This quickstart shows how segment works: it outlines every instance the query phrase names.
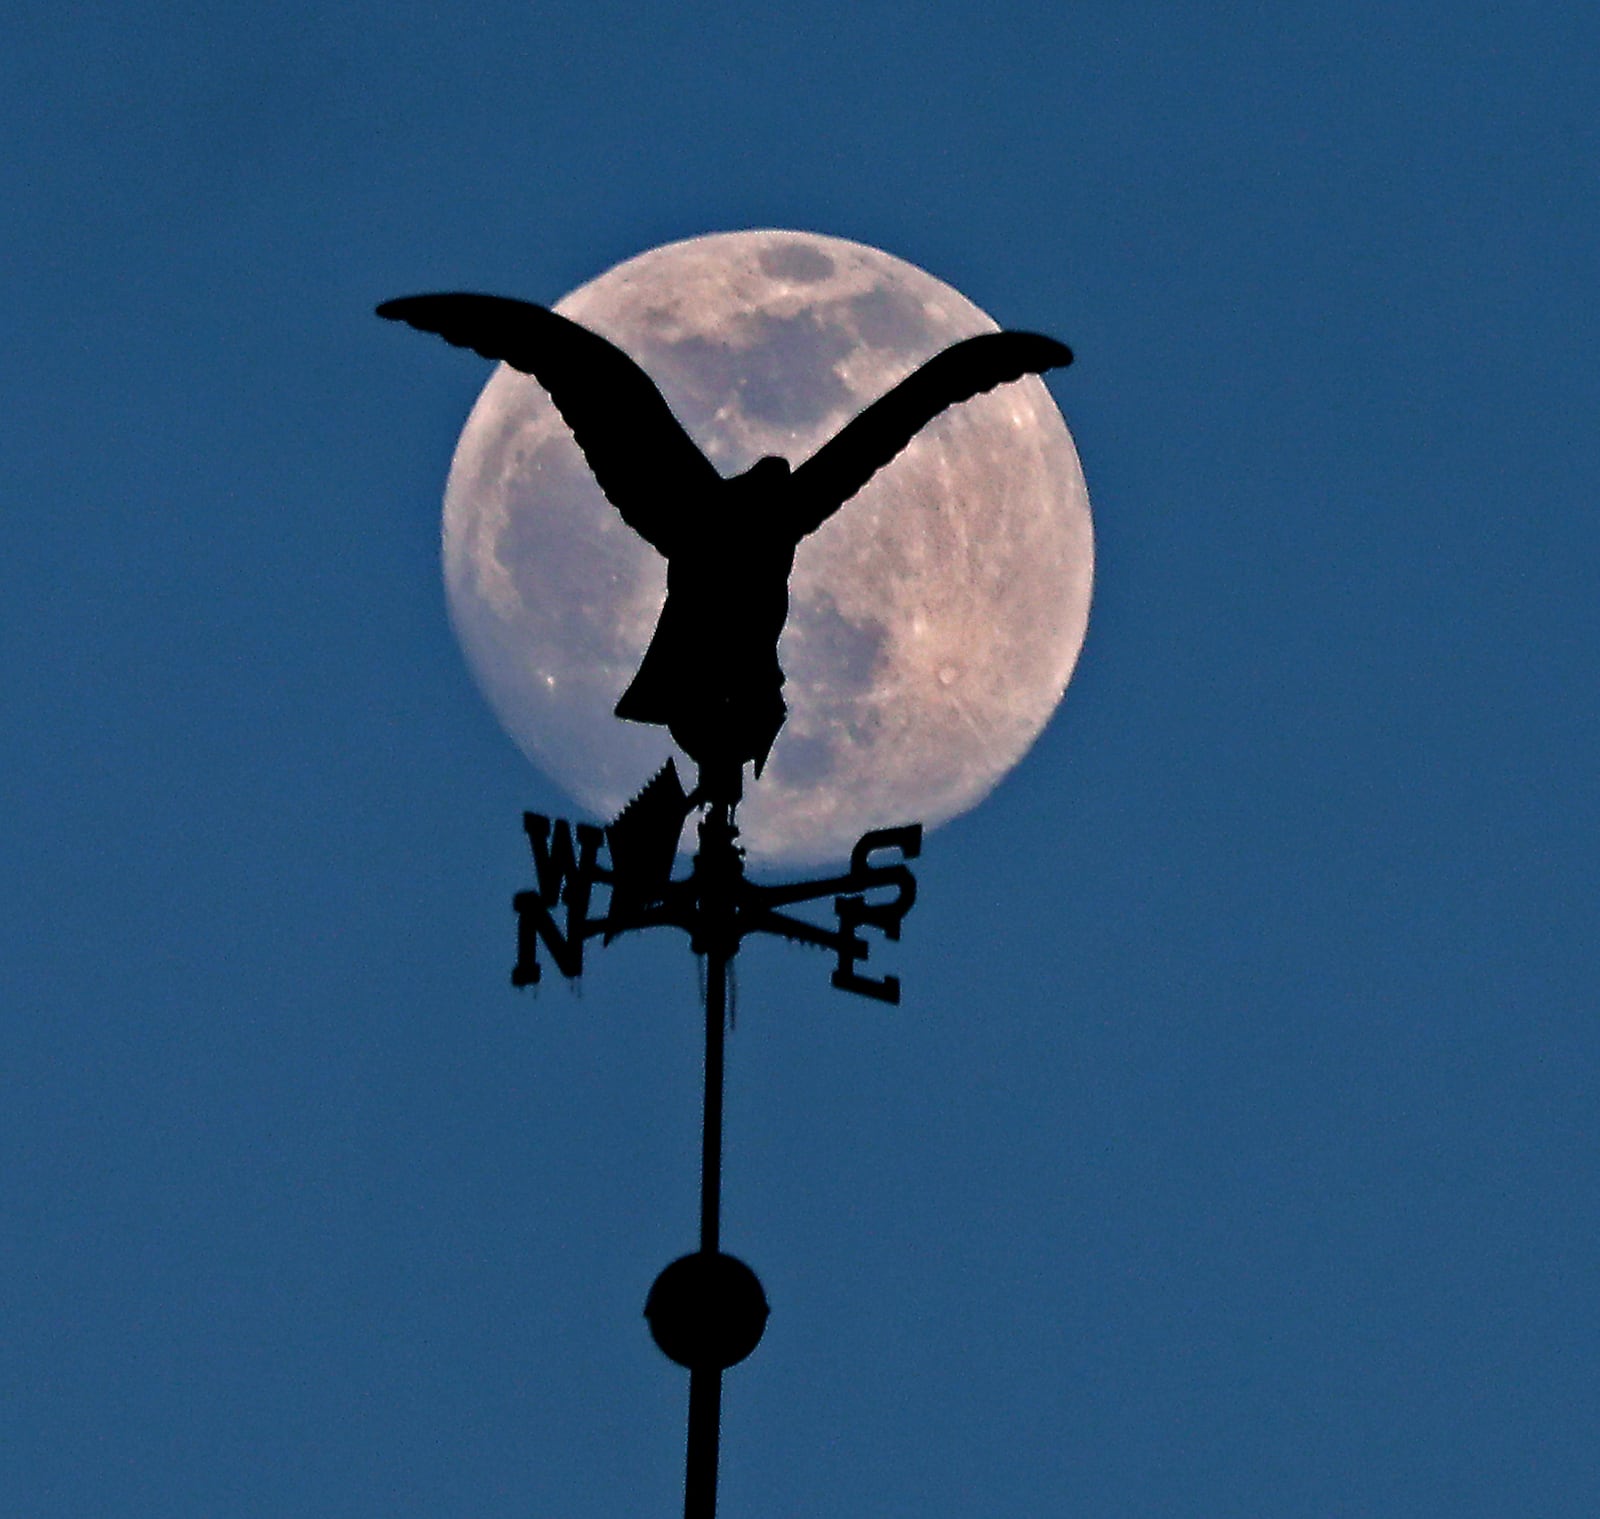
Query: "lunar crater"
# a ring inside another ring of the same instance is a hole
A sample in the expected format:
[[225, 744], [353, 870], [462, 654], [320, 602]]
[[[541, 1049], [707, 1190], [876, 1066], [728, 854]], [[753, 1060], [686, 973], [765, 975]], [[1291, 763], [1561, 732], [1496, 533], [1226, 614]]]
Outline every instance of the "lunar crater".
[[889, 633], [882, 622], [872, 617], [852, 618], [841, 612], [832, 597], [824, 593], [805, 606], [780, 644], [780, 656], [786, 672], [804, 688], [852, 697], [872, 691], [882, 675]]
[[821, 325], [814, 313], [804, 312], [789, 316], [756, 315], [748, 341], [736, 345], [692, 337], [679, 340], [670, 347], [670, 361], [680, 375], [692, 375], [698, 410], [725, 413], [729, 397], [736, 398], [742, 420], [792, 432], [812, 425], [852, 404], [852, 391], [841, 381], [835, 367], [854, 349], [847, 333]]
[[777, 280], [790, 280], [806, 284], [813, 284], [827, 279], [835, 273], [834, 261], [817, 248], [801, 242], [774, 245], [763, 249], [758, 256], [757, 261], [762, 272]]
[[849, 302], [850, 321], [861, 343], [874, 350], [901, 355], [917, 354], [926, 329], [923, 305], [905, 291], [889, 288], [868, 290]]

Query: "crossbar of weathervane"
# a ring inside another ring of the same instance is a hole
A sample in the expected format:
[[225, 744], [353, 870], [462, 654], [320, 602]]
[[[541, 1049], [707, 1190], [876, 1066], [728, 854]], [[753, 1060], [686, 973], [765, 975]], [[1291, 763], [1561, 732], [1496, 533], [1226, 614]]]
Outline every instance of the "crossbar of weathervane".
[[[866, 978], [854, 968], [871, 952], [859, 930], [870, 926], [893, 942], [916, 897], [916, 882], [907, 862], [920, 855], [921, 824], [866, 832], [854, 847], [848, 872], [814, 880], [774, 884], [753, 883], [740, 874], [728, 883], [731, 913], [725, 928], [732, 950], [748, 935], [763, 933], [834, 952], [838, 961], [831, 979], [836, 988], [890, 1003], [900, 1000], [897, 977]], [[523, 820], [534, 858], [537, 889], [516, 894], [513, 903], [519, 919], [518, 960], [512, 974], [513, 985], [525, 986], [539, 982], [538, 946], [544, 945], [562, 976], [575, 980], [583, 971], [583, 941], [601, 935], [606, 943], [623, 934], [655, 927], [677, 927], [698, 941], [705, 929], [704, 883], [694, 875], [665, 883], [654, 900], [617, 911], [616, 873], [599, 862], [603, 831], [589, 824], [577, 824], [575, 849], [570, 824], [527, 813]], [[831, 897], [838, 927], [827, 928], [778, 909]], [[606, 914], [591, 917], [589, 904], [596, 884], [614, 888]], [[556, 921], [557, 908], [564, 909], [564, 924]], [[868, 894], [888, 892], [875, 900]]]

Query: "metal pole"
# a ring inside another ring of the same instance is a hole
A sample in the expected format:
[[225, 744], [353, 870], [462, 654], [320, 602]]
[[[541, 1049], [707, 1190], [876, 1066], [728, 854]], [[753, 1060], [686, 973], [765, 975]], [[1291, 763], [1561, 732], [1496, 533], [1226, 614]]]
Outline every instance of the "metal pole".
[[715, 1519], [717, 1490], [722, 1372], [714, 1367], [691, 1370], [685, 1496], [685, 1519]]
[[[733, 845], [732, 808], [725, 804], [714, 806], [701, 835], [702, 851], [696, 867], [703, 871], [699, 911], [707, 961], [705, 1086], [703, 1119], [700, 1248], [708, 1256], [720, 1251], [720, 1209], [727, 977], [728, 963], [737, 940], [732, 937], [733, 889], [743, 867]], [[722, 1368], [701, 1366], [691, 1369], [685, 1483], [685, 1519], [715, 1519], [719, 1453]]]
[[718, 1253], [720, 1246], [720, 1186], [721, 1180], [727, 956], [720, 948], [712, 948], [707, 957], [705, 1086], [702, 1146], [702, 1179], [700, 1249], [707, 1253]]

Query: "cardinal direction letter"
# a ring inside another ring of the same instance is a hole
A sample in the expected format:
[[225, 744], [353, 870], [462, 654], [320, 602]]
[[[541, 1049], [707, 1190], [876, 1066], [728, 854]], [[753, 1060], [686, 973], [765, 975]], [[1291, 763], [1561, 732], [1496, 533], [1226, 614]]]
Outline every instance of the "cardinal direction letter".
[[[746, 883], [740, 914], [740, 934], [765, 933], [832, 951], [838, 959], [831, 980], [836, 988], [890, 1003], [899, 1002], [899, 980], [892, 975], [875, 978], [858, 973], [855, 966], [869, 957], [870, 943], [861, 934], [868, 927], [898, 941], [902, 920], [915, 902], [917, 884], [907, 862], [920, 855], [922, 832], [920, 823], [869, 831], [854, 845], [848, 874], [814, 880], [776, 885]], [[778, 909], [831, 897], [837, 928], [828, 928]]]
[[[869, 944], [859, 931], [869, 927], [880, 931], [888, 940], [899, 941], [902, 920], [915, 902], [916, 881], [906, 862], [920, 855], [921, 829], [920, 824], [872, 831], [861, 837], [851, 854], [851, 880], [862, 884], [854, 894], [835, 896], [834, 907], [839, 926], [836, 948], [837, 965], [830, 979], [833, 987], [892, 1004], [900, 1001], [900, 982], [898, 976], [866, 977], [855, 971], [856, 964], [869, 956]], [[878, 862], [873, 856], [885, 851], [898, 851], [899, 858]], [[888, 887], [891, 894], [871, 899], [868, 894]]]
[[[577, 823], [575, 850], [572, 824], [525, 812], [524, 825], [533, 857], [537, 889], [516, 894], [512, 904], [518, 916], [518, 959], [512, 973], [513, 986], [522, 987], [538, 983], [541, 975], [537, 949], [542, 942], [561, 974], [570, 980], [581, 976], [583, 965], [583, 939], [600, 926], [589, 921], [589, 905], [594, 884], [610, 877], [599, 865], [598, 854], [605, 835], [601, 827]], [[556, 912], [564, 908], [564, 924], [557, 925]]]

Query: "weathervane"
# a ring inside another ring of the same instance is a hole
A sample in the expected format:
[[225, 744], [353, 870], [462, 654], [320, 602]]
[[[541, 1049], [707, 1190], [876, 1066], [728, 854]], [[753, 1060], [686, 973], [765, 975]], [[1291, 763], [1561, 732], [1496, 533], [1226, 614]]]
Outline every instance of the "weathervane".
[[[727, 969], [747, 935], [767, 934], [833, 952], [832, 986], [887, 1003], [899, 1002], [899, 978], [866, 973], [874, 933], [895, 942], [917, 892], [909, 862], [920, 854], [922, 827], [916, 823], [867, 831], [856, 843], [844, 874], [772, 886], [747, 879], [736, 819], [747, 764], [758, 778], [787, 715], [777, 644], [788, 615], [788, 585], [797, 547], [943, 411], [1006, 382], [1068, 364], [1071, 351], [1046, 336], [1010, 331], [983, 334], [949, 346], [872, 404], [801, 465], [767, 456], [735, 478], [723, 478], [693, 443], [644, 369], [604, 337], [546, 308], [500, 297], [450, 293], [387, 301], [377, 312], [507, 364], [540, 382], [572, 432], [604, 494], [628, 524], [667, 560], [667, 597], [642, 664], [614, 709], [626, 721], [663, 726], [698, 769], [694, 790], [686, 792], [671, 759], [608, 827], [524, 814], [536, 885], [513, 898], [519, 924], [513, 984], [521, 988], [541, 981], [541, 947], [564, 978], [582, 975], [585, 942], [656, 927], [681, 928], [705, 963], [706, 1041], [699, 1250], [667, 1265], [650, 1290], [644, 1311], [658, 1348], [690, 1372], [685, 1519], [714, 1519], [723, 1371], [753, 1352], [764, 1331], [769, 1306], [756, 1273], [719, 1245]], [[698, 810], [698, 847], [687, 875], [673, 877], [684, 824]], [[832, 926], [785, 910], [831, 898]]]

